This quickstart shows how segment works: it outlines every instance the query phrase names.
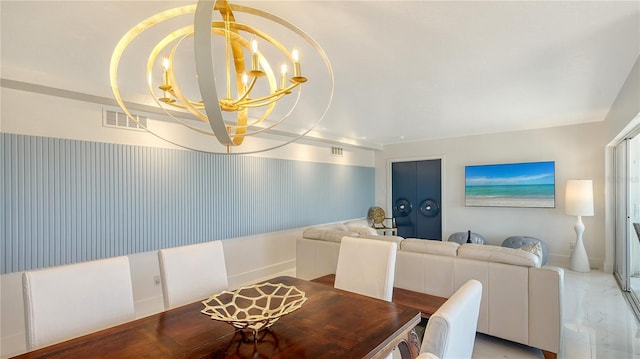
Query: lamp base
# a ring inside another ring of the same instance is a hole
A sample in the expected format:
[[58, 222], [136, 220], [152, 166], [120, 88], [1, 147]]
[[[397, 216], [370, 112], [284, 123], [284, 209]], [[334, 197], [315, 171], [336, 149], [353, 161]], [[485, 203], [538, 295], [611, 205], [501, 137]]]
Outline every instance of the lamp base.
[[571, 255], [571, 264], [570, 269], [574, 271], [581, 272], [590, 272], [590, 266], [587, 254], [583, 244], [581, 240], [576, 242], [576, 246], [573, 251]]
[[570, 269], [577, 272], [590, 272], [590, 266], [589, 261], [582, 239], [582, 235], [585, 228], [583, 222], [582, 224], [581, 216], [577, 216], [577, 221], [574, 227], [577, 237], [576, 245], [571, 255], [571, 262]]

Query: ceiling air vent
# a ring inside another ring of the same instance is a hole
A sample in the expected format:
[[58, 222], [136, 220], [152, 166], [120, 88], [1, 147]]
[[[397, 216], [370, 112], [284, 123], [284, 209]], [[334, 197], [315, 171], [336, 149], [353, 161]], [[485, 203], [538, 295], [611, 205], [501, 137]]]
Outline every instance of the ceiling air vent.
[[343, 155], [343, 148], [337, 147], [331, 147], [331, 155], [333, 156], [337, 156], [342, 157]]
[[136, 130], [140, 130], [144, 131], [147, 124], [147, 117], [138, 115], [133, 115], [141, 125], [130, 119], [125, 113], [117, 111], [109, 110], [104, 109], [103, 112], [103, 127], [114, 127], [119, 128]]

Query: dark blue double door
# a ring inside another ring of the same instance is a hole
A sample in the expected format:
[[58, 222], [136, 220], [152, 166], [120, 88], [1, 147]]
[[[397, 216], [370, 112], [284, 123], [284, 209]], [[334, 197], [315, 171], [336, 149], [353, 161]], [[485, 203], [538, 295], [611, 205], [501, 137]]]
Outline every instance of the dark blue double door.
[[392, 197], [393, 215], [396, 219], [398, 230], [398, 235], [407, 238], [417, 238], [442, 240], [441, 175], [441, 159], [429, 160], [392, 163]]

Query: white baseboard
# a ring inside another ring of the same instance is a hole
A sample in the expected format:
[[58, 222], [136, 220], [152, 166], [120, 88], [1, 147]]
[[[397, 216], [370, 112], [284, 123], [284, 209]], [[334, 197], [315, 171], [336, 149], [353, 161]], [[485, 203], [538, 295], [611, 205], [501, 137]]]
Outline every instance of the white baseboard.
[[229, 288], [233, 289], [242, 286], [252, 284], [258, 281], [268, 279], [279, 273], [289, 271], [295, 271], [296, 263], [295, 259], [293, 259], [271, 265], [245, 272], [233, 275], [228, 277]]
[[[559, 255], [549, 254], [546, 266], [547, 265], [560, 267], [565, 269], [570, 268], [570, 264], [571, 264], [569, 255]], [[602, 270], [604, 267], [604, 260], [601, 258], [589, 258], [590, 267], [594, 270]]]

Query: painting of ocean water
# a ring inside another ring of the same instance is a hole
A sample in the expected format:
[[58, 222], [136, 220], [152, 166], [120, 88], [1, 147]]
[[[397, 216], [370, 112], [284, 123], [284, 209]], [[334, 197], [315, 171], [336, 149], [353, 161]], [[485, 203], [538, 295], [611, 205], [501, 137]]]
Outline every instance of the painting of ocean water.
[[465, 166], [465, 206], [521, 207], [555, 208], [555, 161], [542, 162]]

